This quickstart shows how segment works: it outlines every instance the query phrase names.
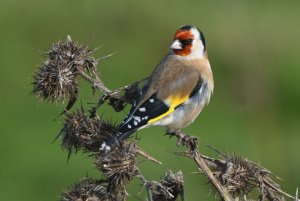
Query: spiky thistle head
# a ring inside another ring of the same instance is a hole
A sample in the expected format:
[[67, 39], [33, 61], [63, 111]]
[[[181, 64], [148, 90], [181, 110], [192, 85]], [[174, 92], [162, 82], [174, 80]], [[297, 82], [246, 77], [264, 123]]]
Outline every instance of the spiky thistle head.
[[256, 188], [259, 192], [260, 196], [259, 200], [268, 200], [283, 201], [285, 200], [281, 193], [277, 190], [282, 188], [271, 178], [275, 176], [268, 170], [243, 157], [227, 154], [222, 154], [221, 159], [222, 157], [221, 163], [218, 163], [217, 170], [215, 174], [222, 184], [232, 195], [237, 196], [243, 196], [248, 194]]
[[88, 70], [91, 68], [96, 67], [97, 63], [97, 61], [93, 56], [93, 54], [94, 50], [89, 50], [87, 45], [79, 45], [73, 42], [70, 36], [67, 36], [66, 40], [64, 41], [60, 41], [56, 43], [53, 44], [50, 50], [46, 53], [48, 57], [48, 59], [52, 61], [59, 60], [65, 61], [66, 64], [71, 65], [71, 68], [79, 70], [80, 69], [84, 70], [84, 69]]
[[50, 49], [46, 54], [47, 59], [43, 62], [41, 66], [35, 73], [33, 77], [33, 88], [32, 93], [37, 96], [45, 100], [50, 101], [58, 101], [66, 99], [74, 99], [77, 95], [78, 89], [78, 85], [76, 79], [79, 73], [79, 70], [88, 70], [93, 67], [97, 66], [97, 60], [92, 56], [93, 50], [88, 50], [88, 46], [79, 46], [72, 41], [69, 35], [66, 40], [54, 43]]
[[150, 189], [153, 195], [153, 200], [158, 201], [173, 201], [177, 200], [178, 196], [181, 196], [181, 200], [184, 200], [184, 187], [183, 183], [184, 183], [183, 177], [183, 173], [180, 171], [174, 174], [171, 170], [165, 173], [165, 175], [160, 182], [150, 186]]
[[76, 110], [78, 112], [66, 113], [66, 119], [63, 127], [61, 130], [60, 134], [62, 137], [62, 145], [65, 149], [69, 151], [70, 155], [73, 151], [77, 151], [83, 149], [84, 151], [88, 151], [97, 152], [101, 146], [101, 144], [107, 140], [110, 137], [116, 133], [117, 129], [115, 125], [107, 121], [102, 120], [96, 116], [92, 118], [85, 114], [83, 110]]
[[107, 193], [107, 189], [106, 184], [101, 181], [90, 179], [92, 178], [84, 178], [70, 187], [70, 188], [62, 193], [60, 197], [60, 201], [111, 201], [110, 197], [111, 197], [109, 193]]
[[133, 179], [133, 177], [137, 175], [136, 164], [136, 159], [137, 155], [136, 150], [136, 143], [123, 142], [116, 145], [113, 149], [108, 152], [101, 152], [96, 156], [95, 163], [98, 170], [102, 171], [109, 184], [108, 188], [111, 190], [116, 189], [124, 190], [124, 188], [127, 182]]

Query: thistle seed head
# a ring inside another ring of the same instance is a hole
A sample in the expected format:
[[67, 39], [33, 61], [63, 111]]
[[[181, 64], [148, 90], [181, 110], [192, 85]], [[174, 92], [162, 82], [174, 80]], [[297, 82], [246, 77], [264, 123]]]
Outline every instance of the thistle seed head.
[[134, 143], [123, 142], [113, 147], [113, 149], [108, 152], [100, 152], [96, 157], [95, 162], [97, 169], [103, 172], [104, 176], [108, 180], [109, 186], [108, 185], [109, 190], [113, 190], [118, 189], [123, 190], [127, 182], [132, 180], [137, 174], [136, 165], [135, 167], [137, 154], [136, 151], [136, 144]]
[[117, 132], [116, 127], [111, 123], [103, 120], [96, 117], [91, 118], [85, 114], [81, 109], [76, 112], [66, 114], [66, 119], [63, 127], [60, 133], [62, 136], [62, 145], [65, 149], [69, 151], [70, 155], [73, 151], [77, 151], [82, 148], [84, 151], [88, 151], [97, 152], [101, 146], [102, 143]]
[[76, 79], [79, 73], [77, 72], [80, 70], [88, 70], [93, 67], [97, 65], [96, 59], [92, 55], [93, 51], [87, 49], [87, 46], [78, 46], [72, 41], [69, 35], [65, 41], [61, 41], [57, 43], [53, 44], [51, 48], [46, 54], [47, 59], [43, 62], [41, 66], [35, 73], [33, 77], [33, 88], [32, 93], [37, 96], [45, 100], [50, 101], [58, 101], [68, 99], [74, 99], [77, 95], [78, 89], [78, 85]]
[[105, 184], [103, 182], [91, 179], [92, 178], [84, 178], [77, 183], [70, 187], [69, 189], [62, 193], [60, 197], [60, 201], [111, 201], [110, 196], [107, 192], [107, 188]]
[[87, 45], [79, 45], [73, 42], [70, 36], [67, 36], [67, 39], [64, 41], [59, 41], [58, 43], [54, 43], [51, 48], [47, 53], [48, 59], [51, 61], [59, 60], [64, 61], [65, 65], [70, 65], [70, 68], [77, 70], [81, 69], [84, 70], [88, 70], [91, 68], [96, 67], [97, 63], [96, 59], [93, 56], [93, 54], [94, 50], [89, 50]]
[[76, 79], [77, 73], [72, 71], [73, 70], [69, 68], [65, 68], [64, 64], [60, 61], [52, 62], [48, 60], [43, 63], [43, 64], [35, 74], [34, 76], [33, 89], [32, 93], [37, 96], [45, 100], [50, 101], [57, 101], [61, 100], [70, 99], [77, 96], [78, 87]]
[[153, 200], [158, 201], [176, 201], [179, 195], [181, 196], [181, 200], [184, 200], [184, 189], [183, 182], [184, 184], [183, 177], [183, 173], [180, 171], [175, 174], [174, 175], [172, 171], [168, 171], [163, 178], [159, 183], [159, 185], [151, 185], [150, 189], [153, 195]]
[[[281, 186], [276, 183], [276, 182], [271, 178], [275, 176], [268, 170], [264, 168], [245, 158], [236, 156], [228, 155], [223, 154], [222, 158], [225, 162], [223, 166], [216, 168], [220, 171], [216, 171], [215, 174], [222, 184], [229, 192], [235, 196], [241, 196], [249, 194], [253, 189], [257, 188], [260, 194], [260, 200], [268, 199], [267, 200], [283, 201], [284, 199], [280, 192], [277, 191], [270, 187], [271, 185], [277, 189], [281, 189]], [[270, 185], [265, 185], [268, 183]]]

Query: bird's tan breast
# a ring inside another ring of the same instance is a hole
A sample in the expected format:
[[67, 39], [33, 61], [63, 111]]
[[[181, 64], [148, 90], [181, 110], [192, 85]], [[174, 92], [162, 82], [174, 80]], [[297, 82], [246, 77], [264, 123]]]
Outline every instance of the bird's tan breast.
[[213, 75], [209, 61], [206, 57], [204, 58], [199, 59], [195, 59], [188, 61], [185, 62], [188, 63], [194, 68], [197, 69], [197, 70], [201, 76], [201, 80], [202, 79], [206, 82], [207, 82], [209, 88], [213, 91], [214, 86], [214, 82]]
[[204, 106], [208, 104], [209, 100], [214, 88], [213, 76], [208, 59], [198, 59], [196, 60], [184, 61], [180, 61], [183, 69], [189, 70], [187, 71], [178, 69], [174, 70], [175, 75], [181, 74], [183, 76], [181, 73], [185, 72], [185, 74], [189, 78], [185, 79], [186, 83], [180, 83], [187, 86], [178, 86], [177, 90], [182, 91], [179, 93], [186, 94], [186, 93], [191, 94], [191, 92], [195, 87], [196, 83], [201, 79], [202, 85], [199, 92], [194, 96], [185, 102], [171, 114], [162, 119], [155, 124], [166, 126], [170, 132], [175, 131], [184, 127], [185, 127], [194, 121], [202, 110]]

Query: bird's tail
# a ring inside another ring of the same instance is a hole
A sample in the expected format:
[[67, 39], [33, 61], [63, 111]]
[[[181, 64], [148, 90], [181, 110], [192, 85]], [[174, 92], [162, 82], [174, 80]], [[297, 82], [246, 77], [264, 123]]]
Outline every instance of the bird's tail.
[[[118, 128], [117, 132], [115, 136], [111, 136], [105, 143], [101, 148], [104, 149], [108, 150], [113, 146], [119, 142], [123, 141], [124, 140], [134, 133], [138, 130], [146, 126], [147, 126], [147, 119], [143, 119], [139, 117], [132, 117], [130, 116], [123, 121]], [[107, 146], [106, 148], [104, 147]]]
[[120, 125], [116, 134], [117, 135], [112, 136], [107, 140], [106, 141], [106, 146], [112, 147], [113, 146], [129, 137], [129, 136], [134, 133], [139, 129], [137, 128], [128, 129], [127, 125], [126, 128], [124, 125]]

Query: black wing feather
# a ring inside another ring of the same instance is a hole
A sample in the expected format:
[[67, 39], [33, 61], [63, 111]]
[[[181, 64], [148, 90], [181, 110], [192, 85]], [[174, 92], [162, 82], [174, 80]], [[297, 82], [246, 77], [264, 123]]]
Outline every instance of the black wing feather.
[[149, 120], [161, 115], [162, 114], [168, 111], [169, 107], [162, 101], [157, 98], [156, 94], [154, 94], [147, 100], [137, 108], [133, 106], [129, 115], [123, 122], [119, 127], [119, 134], [120, 136], [132, 131], [134, 132], [141, 127], [145, 125], [146, 125]]

